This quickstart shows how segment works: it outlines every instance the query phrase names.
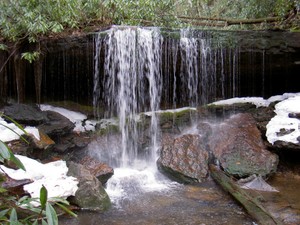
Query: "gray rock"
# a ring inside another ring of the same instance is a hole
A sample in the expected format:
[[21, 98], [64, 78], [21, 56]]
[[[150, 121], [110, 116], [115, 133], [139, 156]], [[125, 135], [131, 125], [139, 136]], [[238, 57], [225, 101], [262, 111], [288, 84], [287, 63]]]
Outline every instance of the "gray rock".
[[13, 119], [19, 123], [22, 124], [30, 125], [31, 126], [35, 126], [44, 123], [47, 119], [47, 118], [44, 112], [39, 109], [36, 105], [17, 104], [13, 104], [3, 108], [3, 111], [5, 115]]
[[41, 125], [37, 127], [49, 136], [49, 137], [54, 138], [62, 136], [64, 136], [71, 133], [73, 130], [75, 126], [69, 119], [60, 114], [56, 112], [50, 111], [45, 111], [46, 114], [48, 119], [47, 123]]
[[100, 181], [94, 176], [82, 165], [72, 162], [68, 163], [69, 170], [68, 175], [75, 177], [79, 180], [79, 187], [75, 194], [75, 197], [69, 201], [75, 204], [84, 209], [95, 210], [103, 211], [108, 209], [110, 207], [111, 203], [110, 199], [102, 185]]

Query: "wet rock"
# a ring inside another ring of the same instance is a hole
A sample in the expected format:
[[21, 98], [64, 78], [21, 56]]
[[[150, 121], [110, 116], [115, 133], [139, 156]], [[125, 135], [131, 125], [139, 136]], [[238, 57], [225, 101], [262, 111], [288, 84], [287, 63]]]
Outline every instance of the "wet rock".
[[160, 152], [160, 156], [157, 162], [158, 168], [164, 173], [168, 176], [180, 182], [187, 183], [196, 182], [200, 182], [206, 179], [208, 175], [208, 152], [201, 146], [200, 135], [188, 134], [175, 138], [175, 139], [170, 136], [165, 136], [162, 142], [162, 146]]
[[11, 178], [6, 175], [7, 176], [3, 177], [2, 176], [0, 173], [1, 179], [5, 180], [1, 183], [1, 185], [0, 186], [5, 189], [11, 193], [21, 196], [25, 194], [25, 191], [23, 190], [23, 186], [29, 184], [33, 182], [33, 181], [29, 179], [17, 180]]
[[270, 147], [273, 149], [285, 151], [300, 151], [300, 137], [297, 137], [297, 139], [299, 143], [286, 142], [284, 141], [279, 140], [274, 142], [273, 145], [269, 144], [269, 148]]
[[300, 119], [300, 113], [296, 113], [292, 112], [294, 113], [289, 113], [288, 116], [290, 118], [295, 118]]
[[197, 118], [197, 111], [191, 108], [188, 108], [183, 110], [171, 112], [167, 112], [159, 113], [158, 115], [160, 127], [162, 127], [162, 131], [164, 132], [165, 131], [171, 133], [178, 133], [178, 132], [180, 128], [189, 126], [192, 124], [193, 118]]
[[250, 103], [236, 103], [232, 104], [216, 105], [212, 104], [206, 107], [206, 109], [209, 113], [209, 117], [214, 117], [212, 116], [221, 117], [227, 117], [233, 114], [248, 112], [249, 112], [256, 109], [256, 107], [254, 104]]
[[35, 105], [17, 104], [13, 104], [3, 108], [3, 111], [5, 115], [13, 119], [19, 123], [21, 124], [25, 124], [31, 126], [35, 126], [44, 123], [47, 119], [47, 118], [43, 111], [42, 111]]
[[206, 140], [211, 136], [212, 132], [212, 128], [210, 124], [206, 122], [201, 122], [197, 125], [196, 129], [197, 128], [199, 135], [203, 138], [201, 139]]
[[284, 136], [291, 133], [295, 131], [295, 129], [289, 129], [281, 128], [278, 133], [277, 131], [276, 134], [278, 137], [283, 136]]
[[256, 122], [250, 114], [243, 113], [235, 115], [226, 120], [215, 128], [210, 139], [209, 146], [213, 154], [225, 171], [230, 174], [239, 177], [246, 177], [255, 174], [265, 176], [276, 171], [278, 163], [278, 156], [266, 150], [266, 148], [261, 137], [261, 134], [256, 125]]
[[40, 130], [39, 131], [39, 135], [40, 139], [38, 140], [34, 135], [30, 134], [28, 134], [28, 138], [26, 139], [29, 139], [30, 143], [31, 146], [36, 149], [47, 149], [53, 147], [53, 146], [55, 143], [47, 134]]
[[267, 128], [266, 127], [269, 122], [276, 114], [274, 111], [274, 105], [276, 104], [272, 104], [268, 107], [263, 107], [257, 108], [251, 112], [251, 114], [256, 121], [257, 124], [256, 124], [258, 128], [261, 132], [263, 136], [267, 133], [266, 132]]
[[94, 176], [82, 165], [73, 162], [69, 162], [69, 170], [68, 175], [71, 176], [76, 177], [79, 181], [78, 189], [75, 194], [75, 197], [69, 199], [70, 202], [77, 205], [82, 208], [92, 210], [98, 210], [102, 211], [108, 209], [111, 204], [109, 197], [107, 194], [100, 181]]
[[71, 150], [78, 150], [84, 148], [88, 145], [90, 141], [90, 137], [85, 133], [71, 133], [71, 134], [57, 138], [56, 143], [56, 144], [53, 149], [54, 152], [61, 153], [65, 153], [70, 151]]
[[103, 184], [105, 184], [109, 178], [110, 178], [113, 176], [114, 172], [113, 168], [112, 168], [105, 163], [99, 161], [88, 156], [86, 156], [79, 161], [79, 163], [85, 166], [93, 176], [97, 177], [98, 180]]
[[60, 114], [56, 112], [50, 111], [45, 111], [46, 114], [48, 119], [47, 122], [37, 127], [45, 133], [50, 137], [55, 139], [55, 138], [59, 137], [64, 136], [71, 133], [73, 130], [75, 126], [69, 119]]

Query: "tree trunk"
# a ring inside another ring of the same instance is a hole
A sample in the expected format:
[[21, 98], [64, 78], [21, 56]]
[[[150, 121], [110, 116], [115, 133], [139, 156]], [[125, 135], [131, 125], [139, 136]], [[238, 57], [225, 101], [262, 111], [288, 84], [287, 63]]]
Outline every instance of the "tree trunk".
[[36, 101], [39, 105], [41, 102], [41, 89], [42, 79], [43, 71], [43, 67], [44, 53], [45, 55], [44, 48], [44, 44], [42, 43], [41, 42], [37, 50], [38, 51], [42, 52], [41, 53], [36, 61], [34, 61], [34, 71], [35, 87], [36, 97]]
[[256, 24], [265, 22], [266, 23], [270, 23], [278, 21], [282, 18], [280, 17], [270, 17], [254, 19], [234, 19], [220, 18], [200, 17], [193, 17], [183, 16], [179, 16], [177, 17], [185, 22], [189, 22], [188, 21], [193, 24], [201, 26], [217, 26], [219, 27], [224, 26], [222, 27], [233, 25], [252, 24]]
[[17, 90], [17, 95], [18, 103], [23, 103], [25, 100], [25, 72], [26, 74], [25, 68], [25, 64], [24, 60], [22, 60], [21, 56], [21, 52], [18, 50], [17, 50], [14, 55], [14, 65], [16, 82]]
[[0, 72], [0, 104], [6, 102], [7, 98], [7, 80], [7, 74], [5, 61], [7, 56], [6, 56], [7, 54], [6, 53], [2, 53], [1, 55], [0, 53], [0, 65], [4, 67], [2, 68], [0, 68], [1, 69]]
[[241, 188], [229, 177], [221, 170], [217, 167], [211, 164], [210, 163], [209, 167], [212, 178], [226, 191], [230, 193], [238, 202], [240, 202], [247, 211], [259, 224], [266, 225], [282, 225], [283, 223], [278, 219], [273, 217], [261, 204], [256, 198], [250, 196], [246, 191]]

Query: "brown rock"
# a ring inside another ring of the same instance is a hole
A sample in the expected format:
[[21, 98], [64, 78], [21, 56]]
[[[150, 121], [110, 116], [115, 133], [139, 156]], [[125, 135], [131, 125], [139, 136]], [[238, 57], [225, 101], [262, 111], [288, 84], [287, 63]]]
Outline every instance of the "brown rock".
[[246, 113], [235, 115], [226, 120], [214, 129], [209, 144], [211, 150], [215, 157], [227, 173], [240, 177], [245, 177], [254, 174], [258, 174], [264, 176], [276, 171], [278, 160], [278, 156], [268, 151], [267, 151], [262, 139], [261, 134], [256, 125], [255, 121], [251, 115]]
[[85, 166], [90, 172], [93, 176], [97, 177], [98, 180], [103, 184], [105, 184], [109, 178], [111, 178], [114, 173], [113, 168], [112, 168], [106, 164], [90, 157], [89, 156], [85, 156], [82, 160], [79, 161], [79, 163]]
[[187, 134], [174, 139], [170, 136], [165, 136], [163, 140], [160, 156], [157, 162], [158, 168], [167, 175], [176, 180], [180, 182], [188, 183], [195, 182], [201, 182], [207, 177], [208, 173], [208, 168], [207, 164], [208, 158], [208, 152], [201, 146], [200, 135]]

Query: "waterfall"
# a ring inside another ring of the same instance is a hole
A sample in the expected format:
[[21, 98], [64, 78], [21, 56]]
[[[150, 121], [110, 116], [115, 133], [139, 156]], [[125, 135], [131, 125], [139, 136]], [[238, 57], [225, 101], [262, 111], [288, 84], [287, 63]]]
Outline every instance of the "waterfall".
[[[108, 163], [115, 168], [115, 173], [106, 186], [109, 194], [117, 198], [131, 195], [140, 191], [166, 188], [165, 184], [161, 182], [163, 178], [157, 179], [158, 174], [156, 167], [157, 151], [159, 147], [159, 135], [160, 131], [157, 113], [164, 106], [174, 109], [181, 106], [189, 106], [196, 107], [214, 100], [218, 97], [224, 98], [226, 94], [225, 88], [226, 82], [233, 86], [232, 90], [235, 90], [236, 55], [233, 51], [213, 46], [210, 36], [205, 33], [195, 33], [191, 30], [181, 30], [180, 37], [164, 37], [157, 28], [122, 27], [112, 27], [106, 34], [100, 33], [95, 38], [95, 46], [94, 95], [93, 102], [96, 115], [100, 118], [117, 118], [120, 134], [117, 138], [109, 135], [104, 152], [103, 146], [92, 146], [93, 149], [100, 148], [100, 159], [107, 157], [111, 159]], [[149, 125], [141, 131], [139, 124], [140, 113], [144, 113], [149, 119]], [[142, 135], [148, 136], [150, 140], [146, 147], [139, 143]]]
[[[114, 158], [117, 167], [132, 167], [141, 159], [147, 164], [155, 165], [156, 153], [158, 146], [158, 138], [159, 130], [156, 112], [164, 106], [174, 109], [183, 106], [196, 107], [210, 102], [220, 98], [235, 96], [238, 92], [236, 83], [238, 79], [238, 50], [224, 47], [219, 42], [215, 44], [211, 33], [203, 32], [196, 32], [187, 28], [180, 31], [180, 36], [163, 36], [158, 28], [120, 27], [113, 26], [108, 32], [98, 34], [95, 38], [94, 76], [93, 101], [96, 115], [101, 118], [117, 118], [120, 132], [120, 149], [117, 149]], [[148, 135], [151, 139], [148, 149], [141, 149], [138, 143], [140, 135], [137, 121], [141, 112], [146, 112], [150, 119]]]
[[[138, 157], [138, 129], [137, 124], [138, 114], [143, 111], [149, 111], [151, 119], [150, 128], [151, 146], [144, 159], [146, 162], [153, 163], [156, 159], [158, 123], [155, 111], [159, 110], [161, 94], [161, 36], [158, 28], [147, 29], [137, 28], [123, 28], [113, 27], [108, 33], [105, 42], [105, 54], [103, 74], [104, 89], [103, 91], [108, 109], [108, 113], [107, 117], [117, 116], [118, 120], [119, 128], [121, 132], [121, 157], [118, 164], [122, 167], [129, 167], [134, 165], [135, 161]], [[94, 85], [94, 106], [96, 107], [100, 96], [99, 91], [100, 87], [99, 56], [102, 45], [100, 44], [101, 40], [98, 35], [96, 43], [95, 68]]]
[[203, 53], [200, 51], [197, 51], [200, 49], [198, 47], [199, 43], [197, 38], [193, 37], [188, 37], [188, 33], [189, 31], [189, 29], [181, 30], [180, 46], [182, 59], [181, 70], [183, 81], [183, 83], [187, 82], [188, 98], [188, 105], [191, 106], [195, 106], [198, 102], [198, 97], [199, 73], [198, 66], [202, 64], [198, 64], [199, 54]]

